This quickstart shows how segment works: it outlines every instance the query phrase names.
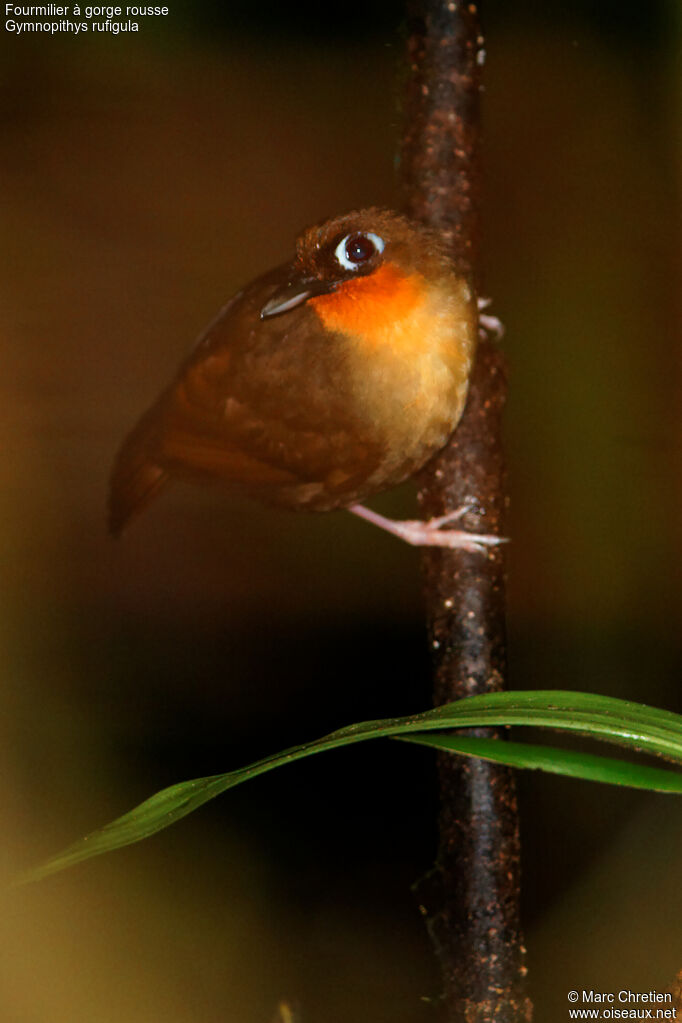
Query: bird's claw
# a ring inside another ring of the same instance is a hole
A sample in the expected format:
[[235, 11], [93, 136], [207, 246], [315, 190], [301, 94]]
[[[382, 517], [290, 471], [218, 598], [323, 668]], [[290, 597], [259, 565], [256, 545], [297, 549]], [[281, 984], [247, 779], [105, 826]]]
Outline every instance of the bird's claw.
[[371, 510], [359, 505], [352, 506], [349, 510], [355, 514], [390, 532], [413, 546], [435, 546], [453, 549], [459, 549], [474, 553], [484, 553], [490, 548], [508, 542], [506, 538], [493, 535], [443, 528], [456, 521], [475, 506], [476, 502], [470, 498], [465, 501], [462, 506], [445, 514], [426, 521], [416, 520], [403, 520], [399, 521], [388, 519]]
[[464, 530], [456, 530], [443, 528], [448, 520], [452, 520], [453, 516], [444, 517], [427, 521], [409, 520], [399, 523], [395, 534], [414, 546], [434, 546], [452, 549], [459, 549], [473, 553], [485, 553], [490, 548], [508, 542], [506, 538], [490, 534], [471, 533]]
[[485, 337], [487, 333], [491, 334], [498, 340], [504, 336], [505, 330], [504, 325], [498, 317], [482, 312], [491, 305], [492, 299], [485, 297], [477, 300], [479, 314], [478, 318], [479, 326], [479, 334]]

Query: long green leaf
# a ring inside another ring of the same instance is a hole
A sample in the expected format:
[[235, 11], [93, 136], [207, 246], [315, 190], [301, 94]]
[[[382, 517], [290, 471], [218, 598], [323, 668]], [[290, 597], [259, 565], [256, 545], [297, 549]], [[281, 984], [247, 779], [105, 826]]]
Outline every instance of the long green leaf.
[[[308, 744], [297, 746], [236, 771], [176, 784], [159, 792], [128, 813], [87, 836], [26, 875], [21, 880], [37, 880], [96, 855], [139, 841], [170, 825], [229, 788], [276, 768], [316, 753], [372, 739], [461, 728], [518, 725], [545, 727], [574, 732], [682, 763], [682, 716], [673, 713], [609, 697], [564, 691], [540, 691], [536, 692], [495, 693], [472, 697], [409, 717], [364, 722], [341, 729]], [[552, 752], [547, 762], [558, 763], [565, 751]], [[591, 777], [591, 768], [576, 777]], [[505, 754], [500, 752], [499, 757], [505, 763]], [[678, 791], [672, 783], [668, 791]]]
[[682, 794], [682, 773], [679, 771], [638, 764], [614, 758], [540, 745], [511, 742], [453, 734], [427, 733], [396, 737], [401, 741], [424, 745], [448, 752], [492, 761], [516, 768], [533, 769], [579, 779], [654, 791]]

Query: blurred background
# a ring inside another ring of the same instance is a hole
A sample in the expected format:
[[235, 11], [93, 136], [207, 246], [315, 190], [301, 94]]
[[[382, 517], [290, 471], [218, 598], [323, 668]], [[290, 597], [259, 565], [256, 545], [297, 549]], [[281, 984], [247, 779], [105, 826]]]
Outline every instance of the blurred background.
[[[151, 840], [28, 888], [5, 890], [16, 874], [172, 782], [230, 769], [352, 721], [424, 709], [430, 700], [417, 553], [342, 512], [319, 516], [270, 511], [237, 496], [177, 485], [114, 543], [105, 533], [107, 475], [117, 446], [225, 299], [256, 274], [286, 259], [300, 227], [355, 206], [395, 203], [403, 10], [397, 1], [317, 5], [183, 0], [132, 36], [0, 36], [1, 355], [0, 470], [0, 815], [0, 1019], [9, 1023], [224, 1023], [269, 1023], [281, 996], [299, 1000], [305, 1023], [414, 1023], [431, 1019], [440, 983], [410, 885], [431, 865], [435, 847], [435, 779], [431, 752], [389, 743], [336, 752], [251, 782]], [[507, 438], [513, 497], [509, 567], [511, 686], [590, 690], [682, 710], [681, 579], [680, 253], [681, 15], [676, 0], [486, 3], [485, 214], [487, 288], [505, 325], [510, 375]], [[682, 964], [682, 805], [674, 799], [549, 778], [520, 778], [524, 854], [524, 918], [537, 1020], [563, 1020], [569, 988], [664, 990]], [[374, 503], [393, 515], [412, 513], [409, 486]]]

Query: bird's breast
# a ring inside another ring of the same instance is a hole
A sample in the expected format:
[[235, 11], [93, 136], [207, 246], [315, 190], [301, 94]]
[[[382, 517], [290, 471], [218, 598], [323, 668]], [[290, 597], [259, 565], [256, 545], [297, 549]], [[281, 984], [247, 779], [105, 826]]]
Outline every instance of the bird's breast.
[[467, 282], [451, 278], [432, 284], [418, 273], [406, 274], [387, 264], [371, 275], [349, 282], [330, 294], [309, 301], [325, 327], [343, 335], [347, 344], [347, 370], [351, 377], [351, 391], [357, 411], [380, 437], [394, 461], [420, 462], [444, 445], [463, 412], [476, 341], [476, 322], [472, 295]]

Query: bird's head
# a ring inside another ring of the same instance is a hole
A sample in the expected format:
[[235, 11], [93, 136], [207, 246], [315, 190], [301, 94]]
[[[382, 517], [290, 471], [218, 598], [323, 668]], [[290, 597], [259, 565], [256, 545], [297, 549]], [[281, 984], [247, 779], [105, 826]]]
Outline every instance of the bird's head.
[[355, 321], [362, 317], [365, 327], [374, 320], [397, 316], [420, 300], [428, 289], [456, 282], [454, 268], [442, 242], [436, 233], [391, 210], [368, 208], [337, 217], [306, 230], [297, 240], [296, 251], [287, 280], [261, 309], [261, 318], [265, 319], [287, 313], [308, 302], [331, 329], [352, 329]]

